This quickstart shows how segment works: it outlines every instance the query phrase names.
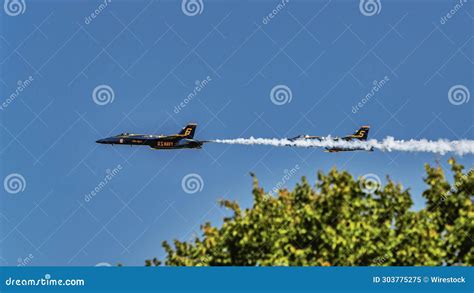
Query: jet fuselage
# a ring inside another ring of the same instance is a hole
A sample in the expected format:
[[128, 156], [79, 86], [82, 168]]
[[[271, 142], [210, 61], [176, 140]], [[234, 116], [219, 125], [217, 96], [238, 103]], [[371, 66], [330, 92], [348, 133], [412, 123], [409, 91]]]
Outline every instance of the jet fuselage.
[[188, 124], [179, 134], [169, 135], [170, 136], [160, 135], [135, 134], [125, 133], [95, 141], [100, 144], [121, 145], [143, 145], [148, 146], [154, 149], [173, 149], [196, 148], [201, 148], [205, 141], [194, 140], [193, 138], [196, 127], [196, 124]]

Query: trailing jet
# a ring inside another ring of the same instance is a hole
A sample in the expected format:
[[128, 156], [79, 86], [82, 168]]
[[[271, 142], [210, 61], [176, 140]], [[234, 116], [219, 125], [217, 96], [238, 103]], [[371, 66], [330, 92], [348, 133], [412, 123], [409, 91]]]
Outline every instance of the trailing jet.
[[193, 123], [190, 123], [183, 128], [180, 133], [166, 136], [164, 135], [158, 135], [136, 134], [124, 133], [111, 137], [98, 140], [95, 142], [101, 144], [135, 145], [146, 145], [154, 149], [172, 149], [195, 148], [202, 148], [202, 146], [206, 141], [199, 141], [193, 139], [197, 124]]
[[[366, 141], [368, 137], [370, 126], [363, 126], [354, 133], [355, 134], [339, 138], [337, 137], [329, 139], [336, 141], [342, 140], [345, 141], [351, 141], [355, 139], [362, 141]], [[328, 138], [318, 136], [300, 135], [289, 139], [290, 141], [307, 140], [315, 140], [322, 141]], [[326, 147], [326, 152], [334, 152], [351, 151], [355, 151], [362, 150], [367, 151], [366, 149], [362, 148], [353, 148], [333, 147]], [[367, 150], [369, 151], [373, 151], [373, 148]]]

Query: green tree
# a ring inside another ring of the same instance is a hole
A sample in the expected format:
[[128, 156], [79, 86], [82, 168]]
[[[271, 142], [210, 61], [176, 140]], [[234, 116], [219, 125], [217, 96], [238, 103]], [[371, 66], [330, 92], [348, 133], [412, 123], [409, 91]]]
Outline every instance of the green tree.
[[[449, 159], [454, 179], [451, 185], [440, 166], [433, 167], [426, 164], [426, 176], [424, 180], [428, 187], [423, 193], [426, 203], [425, 208], [413, 212], [410, 192], [388, 178], [386, 186], [369, 186], [373, 190], [367, 190], [368, 182], [362, 178], [354, 179], [349, 173], [332, 169], [327, 175], [320, 172], [314, 189], [303, 176], [292, 192], [282, 188], [275, 197], [262, 190], [253, 174], [253, 207], [242, 211], [237, 202], [223, 200], [219, 203], [232, 211], [232, 216], [225, 218], [220, 228], [207, 223], [201, 226], [203, 235], [189, 242], [174, 241], [174, 247], [165, 241], [163, 246], [167, 254], [164, 264], [174, 266], [270, 266], [274, 265], [311, 266], [431, 265], [474, 265], [474, 207], [472, 199], [474, 192], [474, 171], [463, 172], [464, 167]], [[156, 259], [146, 261], [146, 265], [161, 265], [160, 261]]]

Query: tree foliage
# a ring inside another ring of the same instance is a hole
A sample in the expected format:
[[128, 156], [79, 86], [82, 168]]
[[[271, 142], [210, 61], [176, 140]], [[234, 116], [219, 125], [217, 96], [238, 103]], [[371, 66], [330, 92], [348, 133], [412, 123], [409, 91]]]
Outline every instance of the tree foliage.
[[[304, 177], [292, 191], [281, 189], [276, 196], [271, 196], [259, 187], [257, 180], [253, 174], [253, 207], [242, 210], [237, 202], [222, 200], [220, 205], [232, 211], [232, 216], [225, 218], [220, 228], [207, 223], [201, 226], [203, 236], [188, 242], [174, 240], [174, 247], [165, 241], [163, 246], [167, 254], [164, 264], [172, 266], [309, 266], [360, 266], [383, 265], [407, 266], [418, 265], [474, 265], [474, 207], [472, 199], [474, 192], [474, 171], [465, 172], [463, 167], [450, 158], [449, 162], [454, 179], [451, 185], [440, 166], [425, 166], [426, 174], [424, 180], [428, 187], [422, 194], [426, 201], [425, 208], [414, 212], [410, 192], [388, 178], [385, 186], [381, 186], [374, 192], [368, 192], [363, 188], [366, 183], [363, 178], [354, 179], [348, 172], [332, 169], [327, 175], [319, 171], [315, 187], [311, 186]], [[161, 265], [160, 261], [156, 259], [146, 261], [146, 265]]]

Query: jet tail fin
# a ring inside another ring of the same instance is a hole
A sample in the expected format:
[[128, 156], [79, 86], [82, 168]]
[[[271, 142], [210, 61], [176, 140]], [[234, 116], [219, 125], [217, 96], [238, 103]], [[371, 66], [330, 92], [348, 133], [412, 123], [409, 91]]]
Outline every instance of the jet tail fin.
[[193, 123], [189, 123], [191, 124], [188, 124], [180, 131], [179, 136], [189, 139], [191, 139], [194, 137], [195, 129], [196, 131], [197, 124]]
[[349, 137], [364, 141], [367, 140], [370, 127], [371, 126], [363, 126], [360, 128], [352, 135]]

